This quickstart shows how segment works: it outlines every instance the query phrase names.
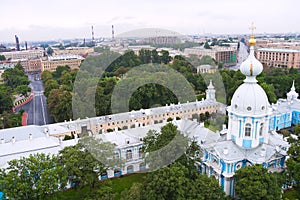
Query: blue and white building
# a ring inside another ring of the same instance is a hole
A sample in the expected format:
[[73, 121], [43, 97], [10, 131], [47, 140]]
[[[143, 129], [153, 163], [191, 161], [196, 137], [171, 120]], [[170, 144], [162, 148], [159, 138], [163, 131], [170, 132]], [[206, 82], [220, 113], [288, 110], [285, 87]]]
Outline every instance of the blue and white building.
[[263, 68], [262, 64], [254, 57], [254, 47], [256, 42], [253, 35], [249, 41], [250, 47], [250, 54], [246, 60], [240, 65], [240, 70], [246, 77], [243, 84], [238, 87], [232, 98], [231, 105], [227, 107], [228, 115], [228, 129], [223, 129], [219, 135], [209, 134], [199, 142], [200, 147], [205, 152], [201, 163], [199, 163], [199, 170], [203, 173], [216, 177], [220, 184], [228, 195], [234, 195], [234, 175], [235, 171], [245, 166], [250, 166], [256, 164], [260, 164], [267, 168], [271, 172], [275, 171], [279, 172], [283, 170], [287, 153], [288, 143], [275, 130], [289, 126], [291, 126], [292, 120], [297, 111], [293, 111], [292, 107], [295, 103], [298, 95], [293, 86], [290, 93], [288, 93], [288, 99], [279, 101], [276, 105], [270, 105], [266, 94], [259, 84], [257, 84], [256, 76], [262, 72]]

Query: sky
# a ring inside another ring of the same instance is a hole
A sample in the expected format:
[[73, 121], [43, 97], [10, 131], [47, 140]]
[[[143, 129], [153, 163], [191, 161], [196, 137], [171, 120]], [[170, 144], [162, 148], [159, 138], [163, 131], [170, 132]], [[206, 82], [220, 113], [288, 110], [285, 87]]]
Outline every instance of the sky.
[[14, 42], [14, 35], [18, 35], [20, 42], [25, 41], [50, 40], [81, 38], [91, 38], [91, 26], [94, 25], [95, 38], [111, 36], [111, 26], [114, 25], [116, 35], [129, 31], [142, 28], [157, 28], [166, 29], [177, 32], [181, 34], [198, 34], [209, 33], [220, 34], [251, 33], [249, 27], [253, 21], [255, 24], [257, 33], [279, 33], [300, 32], [300, 15], [299, 11], [300, 5], [300, 0], [252, 0], [251, 2], [242, 0], [106, 0], [53, 0], [49, 1], [41, 0], [1, 0], [0, 5], [0, 42]]

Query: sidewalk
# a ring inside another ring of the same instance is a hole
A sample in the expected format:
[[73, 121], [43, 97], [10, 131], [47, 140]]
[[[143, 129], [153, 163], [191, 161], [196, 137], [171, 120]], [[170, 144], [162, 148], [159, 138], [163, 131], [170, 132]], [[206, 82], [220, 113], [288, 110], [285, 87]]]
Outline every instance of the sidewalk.
[[18, 95], [14, 95], [15, 98], [16, 96], [16, 100], [14, 100], [14, 106], [12, 107], [12, 111], [15, 112], [15, 109], [21, 106], [26, 104], [32, 100], [34, 96], [33, 91], [32, 91], [28, 97], [26, 97]]

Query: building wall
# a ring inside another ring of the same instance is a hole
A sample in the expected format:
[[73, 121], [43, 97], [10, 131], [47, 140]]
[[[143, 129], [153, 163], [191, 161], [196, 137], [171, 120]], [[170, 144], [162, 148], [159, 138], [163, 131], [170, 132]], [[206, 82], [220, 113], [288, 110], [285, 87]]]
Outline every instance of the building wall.
[[210, 49], [205, 49], [201, 47], [196, 47], [194, 48], [188, 48], [184, 49], [184, 53], [186, 56], [195, 55], [199, 57], [205, 56], [209, 56], [216, 60], [217, 62], [221, 62], [224, 63], [225, 66], [231, 65], [235, 65], [237, 62], [237, 49], [231, 48], [220, 48], [222, 47]]
[[94, 48], [84, 47], [79, 47], [77, 48], [69, 48], [61, 50], [57, 49], [53, 49], [55, 55], [60, 54], [70, 54], [81, 55], [85, 55], [91, 53], [92, 53], [94, 52]]
[[278, 67], [289, 68], [293, 67], [296, 68], [300, 68], [300, 50], [281, 49], [261, 48], [263, 49], [258, 49], [256, 52], [256, 56], [257, 58], [260, 62], [269, 66]]
[[220, 158], [214, 153], [209, 152], [204, 149], [203, 148], [204, 155], [202, 159], [202, 163], [198, 163], [198, 168], [200, 172], [201, 173], [206, 174], [210, 177], [211, 176], [215, 177], [219, 182], [219, 183], [222, 187], [224, 192], [228, 195], [234, 196], [234, 175], [236, 171], [247, 166], [251, 166], [257, 164], [261, 164], [271, 172], [281, 172], [284, 166], [285, 157], [282, 156], [280, 157], [275, 158], [263, 163], [253, 163], [247, 159], [241, 160], [231, 163], [226, 162], [226, 161], [221, 158]]
[[171, 112], [167, 112], [160, 114], [144, 115], [146, 116], [140, 117], [134, 117], [123, 120], [110, 120], [108, 116], [105, 122], [92, 125], [91, 123], [87, 123], [87, 125], [91, 125], [87, 128], [90, 129], [95, 134], [105, 132], [109, 129], [115, 130], [119, 128], [122, 129], [129, 129], [134, 127], [138, 127], [164, 122], [162, 121], [167, 121], [167, 119], [171, 117], [171, 118], [175, 119], [177, 118], [175, 117], [192, 119], [193, 114], [199, 114], [207, 112], [211, 113], [220, 112], [220, 110], [221, 104], [217, 103], [210, 105], [212, 106], [208, 106], [192, 109], [183, 110]]
[[51, 61], [47, 60], [45, 61], [41, 61], [41, 71], [45, 71], [46, 70], [51, 71], [55, 71], [58, 66], [64, 66], [68, 65], [70, 68], [71, 69], [79, 69], [80, 65], [82, 61], [81, 59], [73, 59], [69, 60], [61, 60]]
[[25, 59], [40, 58], [44, 56], [44, 50], [23, 50], [25, 51], [20, 51], [4, 52], [0, 53], [0, 55], [4, 55], [6, 58], [7, 59]]
[[31, 59], [33, 60], [28, 60], [28, 66], [27, 70], [24, 71], [28, 72], [33, 72], [42, 71], [42, 63], [41, 59]]

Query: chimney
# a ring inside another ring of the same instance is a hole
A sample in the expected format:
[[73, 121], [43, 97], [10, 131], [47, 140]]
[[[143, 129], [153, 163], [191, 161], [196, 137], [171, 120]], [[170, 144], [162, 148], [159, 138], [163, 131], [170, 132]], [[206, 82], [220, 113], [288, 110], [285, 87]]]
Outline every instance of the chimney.
[[5, 141], [2, 137], [1, 142], [2, 145], [3, 143], [4, 145]]
[[226, 146], [223, 150], [223, 154], [226, 155], [228, 154], [228, 148]]
[[29, 135], [29, 139], [32, 140], [33, 138], [31, 132]]
[[262, 147], [260, 155], [261, 157], [265, 157], [266, 155], [266, 150], [267, 149], [263, 148]]
[[15, 143], [16, 141], [15, 137], [13, 136], [11, 141], [13, 142], [11, 143]]
[[20, 50], [19, 37], [18, 39], [17, 35], [15, 35], [16, 46], [16, 50], [19, 51], [20, 51]]

